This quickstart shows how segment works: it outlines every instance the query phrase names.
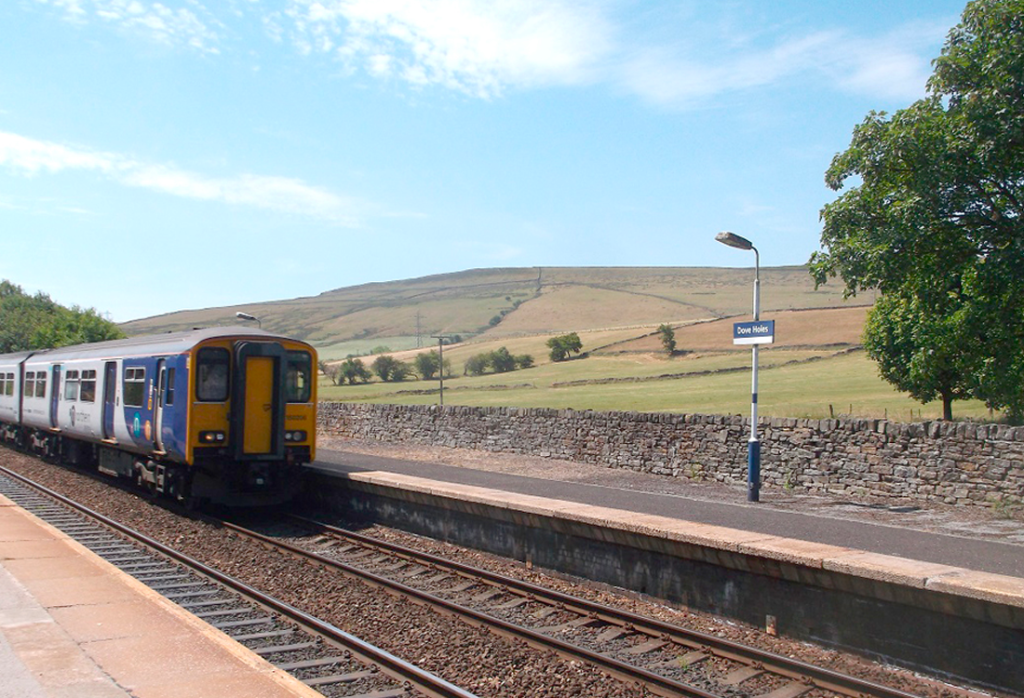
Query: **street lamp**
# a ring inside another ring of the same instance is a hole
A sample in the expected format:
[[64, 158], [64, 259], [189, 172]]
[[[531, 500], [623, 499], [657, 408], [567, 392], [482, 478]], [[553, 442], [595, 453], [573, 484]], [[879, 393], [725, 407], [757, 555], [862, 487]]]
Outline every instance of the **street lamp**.
[[[758, 367], [759, 345], [755, 342], [752, 346], [751, 428], [751, 432], [748, 442], [748, 470], [747, 474], [748, 494], [748, 501], [759, 502], [760, 476], [760, 443], [758, 437]], [[760, 321], [759, 262], [759, 252], [750, 241], [731, 232], [719, 232], [714, 239], [728, 246], [743, 250], [753, 250], [755, 254], [755, 274], [753, 296], [753, 321]]]
[[253, 315], [239, 311], [240, 312], [236, 312], [236, 317], [243, 320], [254, 321], [258, 323], [258, 326], [261, 330], [261, 320]]

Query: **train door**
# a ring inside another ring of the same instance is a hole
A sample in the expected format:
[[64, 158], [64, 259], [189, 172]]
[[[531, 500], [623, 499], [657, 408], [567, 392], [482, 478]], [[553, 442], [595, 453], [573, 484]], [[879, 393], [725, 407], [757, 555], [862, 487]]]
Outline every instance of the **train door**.
[[161, 358], [157, 360], [156, 371], [157, 388], [154, 403], [154, 447], [156, 451], [160, 452], [164, 451], [162, 440], [163, 419], [167, 384], [167, 373], [166, 360]]
[[243, 342], [236, 347], [235, 378], [233, 382], [232, 409], [233, 430], [236, 452], [239, 457], [266, 457], [281, 458], [284, 454], [283, 432], [284, 416], [284, 403], [282, 386], [285, 351], [279, 344], [264, 342]]
[[58, 428], [58, 414], [59, 400], [61, 389], [60, 381], [61, 373], [61, 365], [56, 365], [52, 367], [51, 387], [50, 412], [50, 423], [52, 428]]
[[114, 426], [114, 419], [116, 400], [116, 389], [117, 365], [115, 361], [105, 362], [103, 388], [103, 413], [102, 426], [103, 438], [107, 440], [113, 440], [115, 437]]
[[245, 420], [243, 436], [243, 453], [248, 454], [266, 454], [271, 451], [272, 439], [273, 417], [272, 413], [274, 397], [273, 392], [274, 358], [261, 356], [246, 357], [244, 370], [246, 377], [245, 406]]

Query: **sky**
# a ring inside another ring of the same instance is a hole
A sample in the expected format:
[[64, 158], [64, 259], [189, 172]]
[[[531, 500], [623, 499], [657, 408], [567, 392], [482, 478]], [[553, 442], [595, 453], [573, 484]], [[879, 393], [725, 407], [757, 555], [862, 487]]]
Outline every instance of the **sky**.
[[715, 233], [729, 229], [755, 243], [763, 266], [804, 264], [819, 247], [821, 207], [837, 196], [823, 184], [831, 159], [849, 145], [853, 129], [873, 110], [891, 113], [924, 96], [933, 62], [966, 3], [947, 0], [673, 0], [3, 0], [0, 4], [0, 278], [120, 322], [180, 310], [310, 296], [341, 287], [479, 268], [555, 266], [753, 266], [751, 254], [715, 243]]

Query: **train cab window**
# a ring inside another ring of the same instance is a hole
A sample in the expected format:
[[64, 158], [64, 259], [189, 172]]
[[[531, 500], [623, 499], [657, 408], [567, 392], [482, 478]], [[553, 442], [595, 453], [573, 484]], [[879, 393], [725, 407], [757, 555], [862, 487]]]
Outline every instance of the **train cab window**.
[[40, 371], [36, 373], [35, 386], [35, 397], [41, 398], [46, 396], [46, 385], [47, 381], [45, 372]]
[[78, 399], [79, 395], [80, 380], [79, 371], [75, 370], [70, 370], [65, 373], [64, 396], [64, 400], [74, 401]]
[[312, 363], [310, 353], [303, 351], [288, 351], [286, 360], [285, 385], [286, 401], [293, 403], [309, 402], [311, 394], [311, 373]]
[[139, 367], [137, 368], [125, 368], [124, 379], [123, 401], [125, 406], [142, 407], [144, 400], [145, 373], [145, 368]]
[[198, 401], [215, 402], [223, 402], [228, 399], [229, 391], [229, 375], [230, 355], [227, 349], [214, 347], [207, 347], [199, 350], [197, 356], [196, 389], [196, 397]]
[[96, 388], [96, 370], [82, 370], [81, 375], [80, 400], [84, 402], [95, 402]]

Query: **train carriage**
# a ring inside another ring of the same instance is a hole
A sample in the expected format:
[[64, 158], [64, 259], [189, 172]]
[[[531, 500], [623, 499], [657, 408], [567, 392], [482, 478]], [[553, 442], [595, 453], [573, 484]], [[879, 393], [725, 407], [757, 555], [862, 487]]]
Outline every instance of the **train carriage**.
[[0, 438], [77, 465], [93, 465], [112, 475], [130, 477], [152, 489], [182, 499], [211, 501], [235, 505], [273, 504], [289, 499], [300, 486], [301, 465], [315, 458], [316, 351], [304, 342], [249, 328], [231, 327], [204, 329], [0, 356]]

